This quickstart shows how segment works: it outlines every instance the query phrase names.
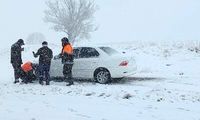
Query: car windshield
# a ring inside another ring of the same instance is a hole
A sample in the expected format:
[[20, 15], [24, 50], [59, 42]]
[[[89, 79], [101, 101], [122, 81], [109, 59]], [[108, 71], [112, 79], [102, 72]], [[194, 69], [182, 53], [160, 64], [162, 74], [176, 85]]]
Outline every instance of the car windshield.
[[99, 48], [109, 55], [117, 54], [118, 53], [115, 49], [108, 47], [99, 47]]

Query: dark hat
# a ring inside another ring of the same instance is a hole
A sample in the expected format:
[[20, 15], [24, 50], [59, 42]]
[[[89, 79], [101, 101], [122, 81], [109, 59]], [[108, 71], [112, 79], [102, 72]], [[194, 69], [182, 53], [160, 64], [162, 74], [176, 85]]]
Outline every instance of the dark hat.
[[20, 45], [25, 45], [24, 40], [23, 39], [19, 39], [18, 42]]
[[69, 41], [67, 37], [65, 37], [61, 39], [62, 43], [69, 43]]
[[48, 42], [47, 41], [43, 41], [42, 44], [43, 45], [48, 45]]

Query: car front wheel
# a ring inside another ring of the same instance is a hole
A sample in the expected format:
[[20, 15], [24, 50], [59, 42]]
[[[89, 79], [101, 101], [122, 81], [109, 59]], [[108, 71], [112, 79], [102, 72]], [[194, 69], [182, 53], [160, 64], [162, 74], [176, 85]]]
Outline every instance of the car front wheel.
[[101, 84], [105, 84], [111, 81], [111, 76], [108, 70], [104, 69], [100, 69], [95, 72], [95, 76], [94, 76], [96, 81], [100, 83]]

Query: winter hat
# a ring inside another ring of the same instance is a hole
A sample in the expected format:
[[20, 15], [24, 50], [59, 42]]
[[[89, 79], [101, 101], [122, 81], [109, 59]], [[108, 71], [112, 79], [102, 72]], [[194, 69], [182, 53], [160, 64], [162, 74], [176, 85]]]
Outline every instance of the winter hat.
[[67, 37], [65, 37], [61, 39], [62, 43], [69, 43], [69, 41]]
[[42, 43], [43, 46], [48, 45], [48, 42], [45, 41], [43, 42]]
[[24, 40], [23, 39], [19, 39], [18, 42], [20, 45], [25, 45], [24, 42]]

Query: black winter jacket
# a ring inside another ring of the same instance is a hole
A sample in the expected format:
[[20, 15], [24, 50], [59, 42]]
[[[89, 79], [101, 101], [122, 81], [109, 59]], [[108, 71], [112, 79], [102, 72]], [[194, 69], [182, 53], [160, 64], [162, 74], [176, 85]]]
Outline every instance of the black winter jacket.
[[34, 57], [38, 57], [39, 55], [39, 64], [49, 64], [50, 65], [51, 64], [51, 60], [53, 57], [53, 53], [51, 49], [46, 46], [45, 46], [43, 47], [42, 47], [38, 50], [36, 54], [34, 54]]
[[21, 56], [22, 49], [20, 43], [17, 42], [11, 46], [11, 64], [18, 65], [19, 65], [23, 64]]

